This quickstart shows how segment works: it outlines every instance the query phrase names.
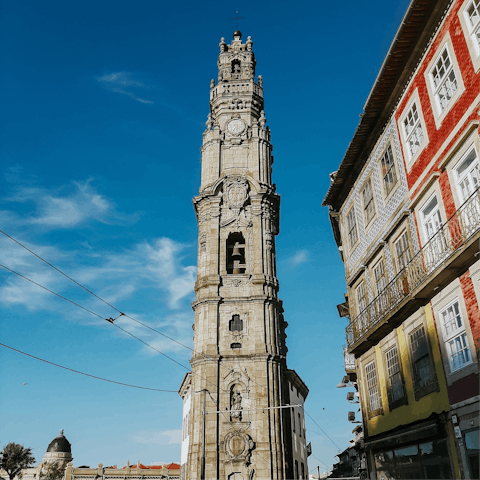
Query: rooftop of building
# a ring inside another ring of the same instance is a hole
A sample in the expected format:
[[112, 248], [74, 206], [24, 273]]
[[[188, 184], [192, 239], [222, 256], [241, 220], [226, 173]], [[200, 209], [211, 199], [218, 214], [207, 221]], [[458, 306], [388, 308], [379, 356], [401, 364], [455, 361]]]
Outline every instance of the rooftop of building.
[[331, 206], [336, 212], [340, 208], [366, 162], [372, 149], [377, 141], [395, 109], [412, 74], [423, 57], [424, 53], [450, 5], [453, 0], [412, 0], [409, 5], [397, 31], [370, 92], [365, 103], [359, 124], [337, 171], [331, 174], [331, 184], [323, 201], [322, 206]]
[[47, 450], [47, 453], [71, 453], [71, 445], [64, 435], [64, 431], [65, 430], [61, 429], [59, 435], [49, 443]]

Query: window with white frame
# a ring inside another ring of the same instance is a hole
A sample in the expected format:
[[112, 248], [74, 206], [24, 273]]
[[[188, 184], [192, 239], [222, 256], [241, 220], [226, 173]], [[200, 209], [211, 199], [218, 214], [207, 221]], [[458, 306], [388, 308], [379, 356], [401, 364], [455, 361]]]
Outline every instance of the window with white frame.
[[385, 193], [387, 197], [393, 189], [397, 182], [397, 178], [395, 168], [395, 164], [392, 149], [390, 144], [382, 157], [380, 161]]
[[411, 160], [415, 155], [424, 141], [424, 135], [420, 119], [419, 113], [417, 109], [416, 102], [414, 101], [403, 120], [403, 126], [405, 142], [409, 160]]
[[422, 220], [426, 241], [430, 240], [440, 229], [442, 224], [441, 216], [438, 201], [435, 195], [427, 204], [422, 210]]
[[472, 146], [456, 168], [457, 182], [459, 189], [462, 203], [466, 201], [470, 196], [480, 185], [480, 172], [478, 156], [474, 144]]
[[397, 258], [398, 266], [399, 270], [403, 270], [411, 260], [411, 255], [409, 245], [407, 232], [405, 230], [399, 238], [395, 243], [395, 247]]
[[405, 396], [405, 392], [403, 386], [403, 381], [397, 347], [395, 345], [385, 352], [385, 358], [387, 369], [388, 381], [390, 389], [389, 393], [391, 402], [395, 402], [401, 399]]
[[381, 259], [373, 268], [375, 284], [376, 288], [377, 295], [378, 295], [386, 288], [387, 282], [386, 274], [383, 259]]
[[425, 245], [423, 249], [423, 253], [425, 264], [427, 271], [437, 267], [450, 252], [449, 251], [447, 239], [443, 228], [439, 205], [438, 201], [436, 196], [433, 196], [422, 210], [421, 215], [425, 238]]
[[452, 372], [456, 371], [473, 362], [470, 350], [467, 335], [465, 329], [465, 325], [461, 313], [458, 298], [456, 300], [440, 312], [445, 344], [450, 365]]
[[367, 308], [367, 301], [364, 282], [363, 281], [357, 286], [356, 290], [357, 304], [357, 315]]
[[458, 83], [455, 74], [447, 45], [446, 44], [435, 62], [429, 74], [434, 96], [436, 100], [439, 113], [443, 112], [458, 89]]
[[377, 380], [375, 361], [373, 361], [365, 366], [365, 372], [367, 384], [368, 396], [368, 408], [369, 412], [373, 412], [381, 408], [380, 399], [380, 395]]
[[368, 225], [375, 215], [375, 207], [373, 190], [372, 186], [371, 177], [365, 183], [363, 187], [362, 192], [363, 203], [365, 215], [365, 225]]
[[354, 248], [353, 247], [356, 243], [358, 239], [358, 232], [357, 228], [355, 212], [355, 208], [353, 206], [347, 216], [347, 228], [350, 246], [350, 248]]
[[478, 57], [480, 54], [480, 0], [472, 0], [464, 11], [464, 13], [469, 33], [473, 41], [477, 55]]

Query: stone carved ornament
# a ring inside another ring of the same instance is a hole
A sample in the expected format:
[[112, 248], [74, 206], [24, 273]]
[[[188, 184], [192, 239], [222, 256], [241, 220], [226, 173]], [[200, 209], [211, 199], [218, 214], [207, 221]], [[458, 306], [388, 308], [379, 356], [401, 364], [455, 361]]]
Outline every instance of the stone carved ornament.
[[255, 448], [255, 443], [250, 435], [240, 430], [234, 430], [226, 433], [224, 440], [225, 451], [227, 459], [226, 463], [237, 463], [244, 462], [247, 468], [251, 463], [252, 452]]
[[225, 280], [224, 285], [227, 287], [237, 287], [246, 286], [250, 285], [251, 281], [251, 277], [245, 280], [243, 279], [229, 279]]
[[248, 182], [243, 176], [237, 175], [225, 177], [224, 184], [224, 192], [223, 196], [224, 204], [227, 208], [226, 212], [222, 212], [222, 219], [220, 225], [224, 227], [234, 223], [239, 227], [249, 227], [252, 225], [252, 221], [247, 216], [244, 206], [249, 196], [248, 190], [249, 186]]

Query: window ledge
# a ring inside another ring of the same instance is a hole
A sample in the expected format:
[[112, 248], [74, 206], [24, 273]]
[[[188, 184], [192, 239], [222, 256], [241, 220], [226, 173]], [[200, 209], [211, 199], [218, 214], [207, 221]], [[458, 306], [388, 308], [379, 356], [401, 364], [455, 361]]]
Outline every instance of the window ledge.
[[373, 418], [384, 414], [383, 408], [382, 407], [373, 411], [369, 411], [368, 414], [368, 418], [369, 420]]
[[415, 400], [417, 400], [417, 401], [421, 398], [431, 393], [440, 391], [439, 388], [438, 382], [435, 378], [435, 381], [428, 385], [419, 389], [414, 391], [415, 396]]
[[391, 411], [399, 407], [404, 405], [408, 405], [408, 400], [407, 396], [405, 396], [393, 402], [389, 403], [389, 410]]

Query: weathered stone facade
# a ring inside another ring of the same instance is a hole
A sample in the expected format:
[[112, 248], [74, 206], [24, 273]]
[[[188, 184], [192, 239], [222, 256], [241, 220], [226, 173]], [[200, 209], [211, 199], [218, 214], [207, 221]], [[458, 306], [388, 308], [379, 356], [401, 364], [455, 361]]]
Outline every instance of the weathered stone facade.
[[[277, 295], [279, 286], [276, 276], [275, 237], [279, 232], [279, 197], [272, 182], [272, 146], [264, 112], [263, 81], [260, 75], [255, 83], [255, 58], [250, 37], [243, 44], [238, 30], [229, 46], [221, 39], [218, 61], [218, 84], [212, 79], [210, 87], [210, 111], [203, 136], [201, 185], [199, 195], [193, 199], [199, 230], [198, 255], [198, 274], [196, 283], [195, 319], [194, 351], [191, 361], [191, 405], [184, 438], [188, 438], [188, 452], [186, 464], [182, 465], [182, 475], [188, 479], [280, 479], [293, 478], [292, 416], [290, 407], [290, 378], [292, 374], [286, 366], [285, 323], [281, 301]], [[304, 452], [305, 469], [307, 463], [306, 450], [304, 446], [295, 450]], [[309, 391], [301, 381], [303, 400]], [[186, 402], [186, 382], [180, 392]]]

